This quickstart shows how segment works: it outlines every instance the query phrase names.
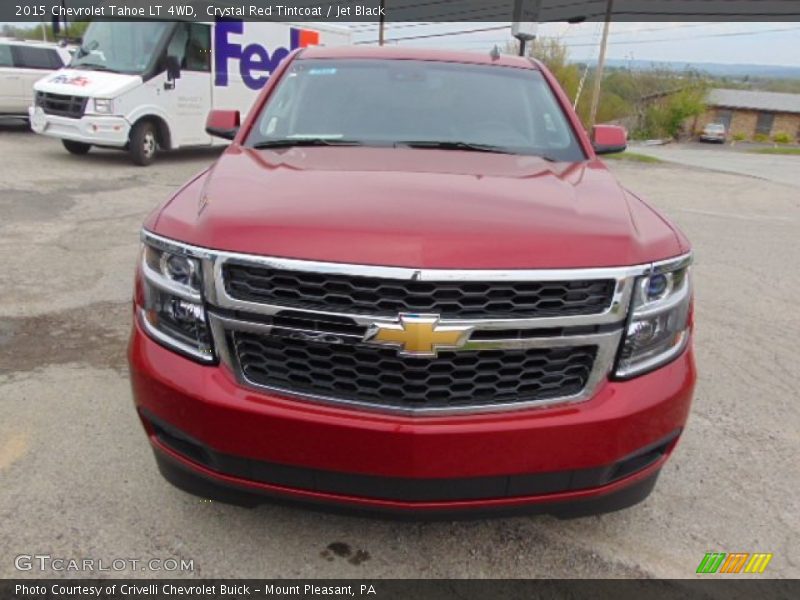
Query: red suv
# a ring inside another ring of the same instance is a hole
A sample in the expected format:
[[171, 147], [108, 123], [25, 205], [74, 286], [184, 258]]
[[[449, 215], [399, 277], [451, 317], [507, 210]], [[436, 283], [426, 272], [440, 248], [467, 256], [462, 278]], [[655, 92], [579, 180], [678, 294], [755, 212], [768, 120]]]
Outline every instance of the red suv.
[[691, 250], [682, 232], [614, 178], [596, 155], [625, 149], [624, 130], [599, 125], [590, 140], [552, 75], [541, 64], [519, 57], [387, 48], [309, 48], [290, 55], [279, 67], [242, 124], [236, 111], [213, 111], [207, 131], [234, 140], [217, 162], [187, 183], [146, 220], [135, 288], [134, 321], [129, 357], [135, 403], [164, 477], [181, 488], [208, 497], [249, 505], [272, 497], [419, 515], [520, 510], [575, 515], [619, 509], [645, 499], [684, 428], [693, 392]]

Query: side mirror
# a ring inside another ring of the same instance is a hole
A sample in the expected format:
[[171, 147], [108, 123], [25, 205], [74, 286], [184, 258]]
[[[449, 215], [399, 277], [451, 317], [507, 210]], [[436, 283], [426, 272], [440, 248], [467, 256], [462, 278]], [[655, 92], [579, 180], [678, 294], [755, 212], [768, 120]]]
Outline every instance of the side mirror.
[[592, 135], [592, 143], [596, 154], [600, 155], [618, 153], [625, 151], [627, 147], [627, 131], [623, 127], [612, 125], [596, 125], [593, 130]]
[[241, 117], [239, 110], [211, 110], [208, 115], [205, 130], [209, 135], [229, 140], [233, 140], [239, 130]]
[[173, 81], [180, 78], [181, 74], [180, 61], [176, 56], [169, 55], [165, 57], [165, 63], [164, 63], [167, 74], [168, 81]]

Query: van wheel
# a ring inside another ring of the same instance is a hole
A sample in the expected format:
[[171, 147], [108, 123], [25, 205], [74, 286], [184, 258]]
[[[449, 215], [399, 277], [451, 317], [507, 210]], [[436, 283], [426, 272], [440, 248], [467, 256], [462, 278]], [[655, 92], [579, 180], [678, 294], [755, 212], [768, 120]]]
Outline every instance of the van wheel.
[[158, 146], [156, 129], [152, 122], [143, 121], [136, 124], [130, 134], [129, 152], [134, 163], [141, 166], [146, 166], [152, 163], [155, 158]]
[[88, 153], [91, 149], [91, 145], [84, 143], [68, 140], [62, 140], [62, 143], [65, 149], [70, 153], [76, 155], [84, 155]]

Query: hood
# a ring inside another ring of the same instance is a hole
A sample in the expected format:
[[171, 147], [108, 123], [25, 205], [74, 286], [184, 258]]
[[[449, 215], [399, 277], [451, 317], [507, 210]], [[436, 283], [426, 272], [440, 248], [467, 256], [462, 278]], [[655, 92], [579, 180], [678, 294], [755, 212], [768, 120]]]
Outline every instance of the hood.
[[142, 83], [142, 78], [137, 75], [133, 75], [81, 69], [74, 69], [64, 68], [46, 76], [38, 81], [34, 86], [35, 91], [68, 95], [98, 98], [114, 98]]
[[421, 149], [331, 148], [294, 148], [283, 150], [254, 150], [233, 146], [207, 171], [188, 184], [147, 221], [146, 227], [161, 235], [203, 247], [263, 255], [321, 261], [426, 268], [502, 269], [507, 268], [568, 268], [631, 265], [666, 258], [682, 253], [675, 231], [649, 207], [623, 189], [600, 161], [573, 163], [549, 163], [537, 157]]

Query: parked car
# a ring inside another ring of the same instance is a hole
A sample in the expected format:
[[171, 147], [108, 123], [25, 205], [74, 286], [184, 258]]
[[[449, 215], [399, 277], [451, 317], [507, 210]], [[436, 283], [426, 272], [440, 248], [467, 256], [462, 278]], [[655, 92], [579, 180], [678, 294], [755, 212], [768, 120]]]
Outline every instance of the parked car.
[[59, 69], [69, 62], [70, 54], [68, 49], [57, 44], [4, 38], [0, 38], [0, 116], [28, 117], [28, 108], [33, 102], [33, 89], [35, 82], [49, 73]]
[[37, 83], [35, 100], [29, 109], [32, 128], [36, 133], [60, 139], [68, 152], [78, 155], [87, 154], [93, 146], [126, 149], [135, 164], [144, 166], [153, 162], [158, 152], [182, 148], [224, 145], [224, 141], [212, 139], [205, 131], [205, 119], [209, 110], [218, 107], [237, 108], [244, 113], [278, 64], [291, 50], [321, 43], [331, 46], [350, 43], [350, 31], [341, 27], [319, 24], [302, 28], [281, 22], [248, 22], [224, 20], [206, 23], [155, 21], [93, 21], [83, 36], [83, 42], [69, 67]]
[[597, 126], [590, 139], [552, 74], [541, 63], [520, 57], [413, 49], [350, 47], [305, 49], [291, 54], [274, 74], [244, 120], [238, 111], [216, 110], [209, 114], [207, 132], [233, 142], [214, 164], [193, 178], [145, 220], [136, 278], [129, 360], [135, 404], [163, 475], [175, 485], [204, 497], [251, 505], [273, 497], [430, 516], [475, 511], [541, 511], [571, 515], [620, 509], [645, 499], [685, 427], [695, 382], [690, 244], [679, 229], [616, 179], [596, 155], [624, 151], [627, 137], [619, 126]]
[[722, 143], [725, 143], [727, 136], [727, 130], [724, 124], [720, 123], [710, 123], [705, 126], [701, 133], [700, 138], [701, 141]]

